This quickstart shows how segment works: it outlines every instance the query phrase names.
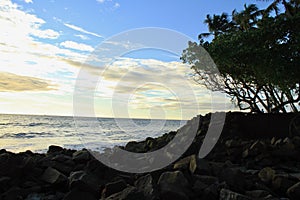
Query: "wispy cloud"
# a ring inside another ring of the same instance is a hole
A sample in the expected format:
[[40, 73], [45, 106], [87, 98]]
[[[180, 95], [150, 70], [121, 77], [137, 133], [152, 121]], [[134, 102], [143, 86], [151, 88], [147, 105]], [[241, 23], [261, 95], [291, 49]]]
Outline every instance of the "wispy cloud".
[[90, 52], [94, 51], [94, 48], [92, 46], [81, 43], [79, 43], [72, 41], [65, 41], [61, 43], [60, 42], [60, 46], [64, 46], [62, 47], [73, 49], [82, 51], [86, 51]]
[[75, 25], [70, 24], [66, 23], [64, 23], [65, 27], [66, 25], [67, 27], [77, 31], [80, 32], [91, 35], [101, 38], [104, 37], [96, 33], [88, 31], [82, 28]]
[[33, 91], [45, 91], [52, 90], [54, 89], [53, 85], [48, 82], [45, 80], [40, 79], [33, 77], [25, 76], [21, 76], [16, 74], [10, 73], [0, 72], [1, 79], [0, 80], [0, 92], [9, 92], [13, 91], [14, 92]]
[[114, 5], [115, 10], [116, 9], [120, 7], [120, 4], [116, 2]]
[[33, 1], [31, 0], [24, 0], [25, 3], [33, 3]]
[[83, 40], [88, 40], [91, 39], [87, 36], [80, 34], [75, 34], [74, 36], [78, 37]]

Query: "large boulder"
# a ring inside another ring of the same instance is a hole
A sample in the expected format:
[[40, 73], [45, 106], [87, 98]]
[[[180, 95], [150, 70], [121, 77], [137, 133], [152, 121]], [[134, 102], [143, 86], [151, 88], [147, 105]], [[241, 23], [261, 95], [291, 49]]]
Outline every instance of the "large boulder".
[[41, 179], [47, 183], [52, 184], [50, 185], [61, 187], [59, 188], [63, 189], [67, 188], [68, 184], [68, 178], [63, 174], [57, 170], [51, 167], [48, 167], [44, 172], [42, 175]]
[[181, 171], [177, 171], [173, 172], [164, 172], [160, 177], [158, 181], [158, 185], [161, 199], [166, 199], [164, 200], [171, 199], [185, 200], [189, 199], [188, 194], [188, 190], [189, 184], [187, 180]]

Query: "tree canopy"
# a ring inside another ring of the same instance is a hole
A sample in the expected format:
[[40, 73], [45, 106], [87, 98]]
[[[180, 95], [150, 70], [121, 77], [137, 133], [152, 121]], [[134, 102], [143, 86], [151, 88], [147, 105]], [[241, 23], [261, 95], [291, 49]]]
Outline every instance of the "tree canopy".
[[[274, 0], [267, 9], [260, 10], [255, 4], [244, 5], [244, 9], [240, 12], [233, 10], [230, 17], [226, 12], [219, 15], [208, 15], [204, 22], [208, 25], [209, 33], [201, 33], [199, 36], [199, 43], [193, 42], [189, 42], [189, 47], [183, 52], [182, 57], [183, 62], [191, 64], [193, 70], [197, 81], [211, 90], [224, 92], [230, 96], [242, 110], [249, 109], [253, 112], [287, 112], [291, 111], [298, 112], [300, 99], [299, 87], [300, 83], [300, 11], [300, 0], [294, 0], [286, 1], [284, 0]], [[202, 55], [199, 53], [201, 48], [205, 49], [213, 59], [220, 73], [212, 73], [211, 69], [201, 61]], [[284, 11], [279, 12], [279, 5], [283, 5]]]

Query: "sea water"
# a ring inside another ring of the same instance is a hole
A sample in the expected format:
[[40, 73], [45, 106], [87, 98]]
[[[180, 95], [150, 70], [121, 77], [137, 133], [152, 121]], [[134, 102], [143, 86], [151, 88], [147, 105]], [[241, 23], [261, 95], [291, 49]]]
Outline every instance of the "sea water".
[[5, 149], [14, 152], [20, 152], [30, 150], [34, 152], [46, 152], [50, 145], [58, 145], [67, 148], [78, 150], [84, 148], [90, 149], [96, 151], [101, 151], [106, 148], [110, 148], [117, 145], [124, 145], [130, 141], [141, 141], [148, 137], [157, 137], [162, 135], [171, 131], [175, 131], [185, 124], [187, 121], [175, 120], [166, 120], [134, 119], [102, 118], [95, 118], [83, 117], [75, 118], [71, 116], [50, 116], [28, 115], [22, 115], [0, 114], [0, 149]]

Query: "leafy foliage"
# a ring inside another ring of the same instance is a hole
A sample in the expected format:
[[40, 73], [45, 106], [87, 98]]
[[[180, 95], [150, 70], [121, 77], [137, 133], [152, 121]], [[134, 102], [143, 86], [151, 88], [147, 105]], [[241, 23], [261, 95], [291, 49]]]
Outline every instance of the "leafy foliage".
[[[276, 0], [266, 10], [260, 10], [253, 4], [244, 6], [244, 10], [240, 12], [234, 10], [230, 19], [227, 14], [208, 16], [205, 22], [209, 28], [209, 33], [203, 33], [199, 35], [200, 43], [190, 42], [188, 48], [183, 52], [182, 57], [183, 62], [191, 64], [195, 72], [196, 80], [201, 84], [214, 91], [221, 91], [227, 93], [237, 104], [242, 109], [249, 109], [253, 112], [277, 112], [298, 111], [300, 98], [299, 88], [300, 82], [300, 11], [300, 5], [299, 0], [289, 2]], [[202, 60], [201, 48], [205, 49], [213, 59], [219, 71], [219, 74], [212, 71]], [[279, 14], [278, 3], [284, 4], [285, 11]], [[210, 35], [214, 36], [211, 41], [205, 39]], [[275, 15], [269, 14], [275, 10]]]

